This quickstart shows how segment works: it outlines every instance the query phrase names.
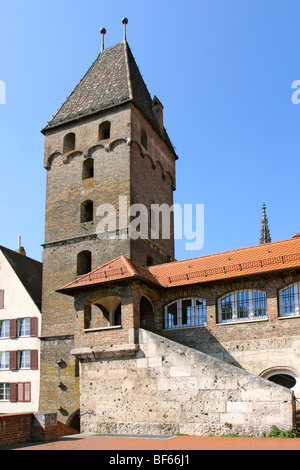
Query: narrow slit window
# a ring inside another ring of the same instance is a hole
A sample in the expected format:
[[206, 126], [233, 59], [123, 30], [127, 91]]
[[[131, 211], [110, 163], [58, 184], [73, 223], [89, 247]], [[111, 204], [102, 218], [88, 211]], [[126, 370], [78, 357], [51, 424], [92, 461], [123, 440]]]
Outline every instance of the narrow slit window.
[[81, 208], [81, 223], [89, 222], [93, 221], [93, 202], [89, 200], [82, 203]]
[[64, 138], [63, 153], [67, 153], [73, 150], [75, 150], [76, 137], [74, 133], [68, 133]]
[[147, 150], [148, 148], [148, 138], [146, 133], [144, 129], [142, 129], [141, 132], [141, 143], [143, 147]]
[[82, 179], [84, 180], [95, 177], [94, 176], [94, 161], [92, 158], [88, 158], [88, 159], [84, 161], [83, 166], [82, 175]]
[[100, 141], [110, 139], [111, 133], [111, 123], [108, 121], [106, 121], [99, 125], [99, 133], [98, 137]]
[[83, 275], [88, 273], [92, 270], [91, 268], [92, 260], [92, 256], [91, 252], [86, 250], [87, 251], [80, 252], [77, 256], [77, 274], [78, 276]]

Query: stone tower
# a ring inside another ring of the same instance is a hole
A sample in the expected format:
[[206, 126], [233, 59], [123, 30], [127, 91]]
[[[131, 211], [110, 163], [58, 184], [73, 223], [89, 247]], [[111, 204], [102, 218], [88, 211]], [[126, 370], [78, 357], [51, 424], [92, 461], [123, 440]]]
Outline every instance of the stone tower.
[[[126, 34], [122, 42], [110, 48], [102, 50], [86, 74], [48, 124], [42, 131], [45, 137], [45, 150], [44, 165], [47, 171], [45, 234], [43, 266], [43, 289], [41, 371], [41, 389], [40, 410], [57, 411], [59, 420], [74, 424], [79, 395], [78, 389], [79, 373], [76, 362], [69, 352], [73, 349], [74, 329], [74, 300], [55, 291], [81, 275], [89, 272], [121, 255], [145, 265], [164, 263], [174, 259], [174, 236], [172, 223], [169, 239], [151, 239], [151, 230], [147, 237], [134, 239], [127, 236], [101, 238], [97, 237], [98, 211], [99, 205], [110, 204], [115, 208], [118, 217], [120, 197], [127, 205], [144, 204], [149, 210], [152, 204], [172, 206], [175, 187], [175, 164], [177, 156], [163, 124], [163, 106], [157, 97], [151, 98], [126, 39]], [[118, 219], [115, 234], [119, 234]]]

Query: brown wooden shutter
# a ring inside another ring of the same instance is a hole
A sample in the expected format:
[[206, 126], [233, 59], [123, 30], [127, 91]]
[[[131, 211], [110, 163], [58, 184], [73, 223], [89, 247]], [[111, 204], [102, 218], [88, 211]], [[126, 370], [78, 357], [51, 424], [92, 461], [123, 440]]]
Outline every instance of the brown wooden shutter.
[[10, 361], [9, 366], [10, 364], [10, 370], [17, 370], [17, 351], [10, 351]]
[[31, 383], [24, 383], [24, 402], [30, 402], [31, 400]]
[[0, 309], [4, 309], [4, 290], [0, 290]]
[[38, 323], [38, 318], [33, 317], [31, 318], [30, 319], [30, 336], [32, 337], [36, 337], [38, 334], [38, 327], [37, 329]]
[[38, 368], [38, 351], [36, 350], [31, 350], [30, 353], [30, 368], [33, 370], [37, 370]]
[[18, 383], [17, 386], [17, 401], [20, 402], [30, 402], [31, 400], [31, 383]]
[[17, 386], [17, 401], [19, 402], [23, 402], [24, 400], [24, 384], [22, 383], [18, 383]]
[[17, 383], [10, 383], [10, 401], [13, 402], [17, 402]]
[[16, 319], [12, 319], [11, 321], [10, 319], [10, 338], [16, 338], [17, 336], [17, 321]]

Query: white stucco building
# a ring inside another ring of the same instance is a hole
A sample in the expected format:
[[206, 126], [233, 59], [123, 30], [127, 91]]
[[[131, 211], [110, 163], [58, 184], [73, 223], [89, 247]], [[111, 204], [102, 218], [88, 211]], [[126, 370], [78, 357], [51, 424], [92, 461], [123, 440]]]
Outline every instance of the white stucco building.
[[0, 246], [0, 413], [11, 413], [34, 412], [39, 410], [39, 391], [40, 373], [39, 369], [40, 343], [39, 337], [41, 324], [41, 297], [42, 263], [27, 257], [24, 250], [19, 248], [16, 252]]

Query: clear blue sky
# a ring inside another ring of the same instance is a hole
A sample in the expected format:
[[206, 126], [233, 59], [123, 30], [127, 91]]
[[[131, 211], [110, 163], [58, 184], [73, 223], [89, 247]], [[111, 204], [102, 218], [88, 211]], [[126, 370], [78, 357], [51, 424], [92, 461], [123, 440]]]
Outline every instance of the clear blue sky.
[[176, 242], [176, 259], [188, 258], [258, 244], [262, 203], [266, 202], [272, 241], [289, 238], [300, 230], [299, 203], [300, 106], [292, 103], [292, 82], [300, 79], [299, 43], [300, 39], [300, 2], [295, 0], [152, 0], [148, 3], [137, 0], [115, 0], [110, 2], [99, 0], [54, 0], [50, 2], [15, 0], [8, 2], [0, 1], [0, 66], [0, 80], [6, 83], [6, 105], [0, 105], [0, 205], [1, 221], [0, 244], [12, 249], [17, 249], [17, 239], [19, 234], [29, 256], [41, 260], [44, 235], [44, 216], [46, 172], [43, 167], [43, 152], [44, 138], [40, 132], [85, 73], [100, 51], [100, 27], [108, 29], [105, 39], [106, 48], [123, 40], [122, 16], [128, 17], [127, 38], [151, 95], [157, 95], [164, 105], [165, 125], [180, 158], [177, 164], [177, 188], [174, 201], [183, 204], [205, 204], [205, 244], [200, 252], [184, 251], [184, 242]]

